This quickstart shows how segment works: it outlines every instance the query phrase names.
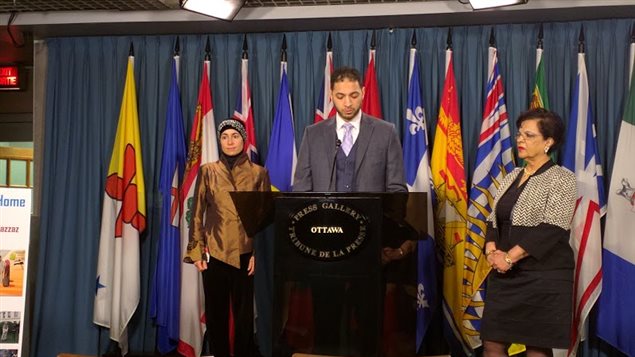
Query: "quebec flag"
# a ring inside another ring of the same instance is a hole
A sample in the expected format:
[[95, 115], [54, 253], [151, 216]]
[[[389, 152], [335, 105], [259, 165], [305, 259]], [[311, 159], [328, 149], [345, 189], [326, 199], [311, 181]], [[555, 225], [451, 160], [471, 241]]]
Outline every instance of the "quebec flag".
[[[427, 205], [427, 232], [434, 232], [434, 224], [432, 202], [433, 194], [427, 140], [427, 132], [425, 116], [421, 93], [418, 57], [416, 49], [412, 48], [410, 52], [410, 64], [408, 94], [408, 103], [404, 125], [404, 143], [403, 147], [407, 186], [410, 192], [424, 192], [428, 194]], [[431, 322], [433, 312], [437, 302], [435, 243], [433, 235], [429, 233], [427, 239], [417, 241], [417, 297], [416, 330], [416, 350], [419, 350], [427, 329]]]

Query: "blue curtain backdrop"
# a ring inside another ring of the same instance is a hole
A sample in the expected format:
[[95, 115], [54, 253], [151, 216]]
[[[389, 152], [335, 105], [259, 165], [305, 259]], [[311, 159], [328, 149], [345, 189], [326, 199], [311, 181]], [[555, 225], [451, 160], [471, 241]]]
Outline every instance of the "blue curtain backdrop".
[[[168, 95], [171, 59], [176, 36], [126, 36], [116, 37], [55, 38], [47, 40], [49, 55], [46, 99], [44, 176], [42, 195], [41, 229], [31, 348], [33, 356], [56, 356], [60, 351], [95, 355], [100, 341], [103, 350], [108, 340], [108, 331], [104, 330], [99, 341], [99, 330], [92, 322], [96, 266], [104, 185], [118, 118], [130, 43], [134, 43], [135, 63], [143, 160], [146, 181], [147, 225], [141, 244], [141, 302], [129, 326], [131, 352], [153, 352], [155, 348], [155, 330], [148, 315], [150, 287], [156, 256], [161, 200], [158, 189], [162, 142]], [[584, 27], [592, 104], [596, 120], [600, 153], [605, 172], [610, 174], [627, 87], [628, 49], [632, 19], [544, 24], [544, 41], [548, 94], [552, 108], [568, 121], [571, 92], [576, 73], [576, 58], [580, 28]], [[534, 83], [535, 47], [539, 24], [453, 27], [453, 46], [463, 132], [466, 174], [471, 178], [485, 95], [487, 54], [490, 32], [494, 28], [512, 128], [515, 133], [515, 117], [527, 108]], [[401, 127], [407, 100], [408, 53], [412, 34], [416, 33], [417, 47], [421, 54], [421, 82], [431, 144], [434, 133], [443, 80], [447, 28], [377, 29], [377, 73], [385, 119]], [[191, 127], [201, 73], [206, 39], [210, 39], [212, 51], [211, 86], [217, 121], [232, 114], [236, 99], [243, 34], [180, 35], [181, 53], [180, 87], [187, 133]], [[295, 131], [298, 148], [305, 126], [312, 123], [322, 78], [328, 32], [286, 32], [288, 47], [288, 69], [295, 119]], [[247, 34], [252, 95], [258, 147], [263, 163], [266, 156], [279, 83], [279, 60], [283, 33]], [[350, 65], [365, 73], [372, 30], [332, 31], [335, 66]], [[595, 338], [583, 346], [583, 356], [606, 355], [606, 350]]]

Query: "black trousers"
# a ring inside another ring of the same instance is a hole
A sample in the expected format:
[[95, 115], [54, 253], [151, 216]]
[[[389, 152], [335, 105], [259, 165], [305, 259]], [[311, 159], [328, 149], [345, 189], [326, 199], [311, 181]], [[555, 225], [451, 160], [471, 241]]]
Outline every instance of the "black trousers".
[[218, 260], [211, 258], [208, 264], [208, 269], [202, 272], [205, 295], [205, 309], [208, 345], [211, 353], [216, 357], [230, 357], [229, 332], [229, 315], [230, 299], [234, 320], [234, 357], [250, 357], [257, 356], [256, 351], [253, 326], [254, 322], [253, 305], [253, 276], [247, 276], [247, 269], [251, 253], [240, 255], [240, 270], [236, 268]]

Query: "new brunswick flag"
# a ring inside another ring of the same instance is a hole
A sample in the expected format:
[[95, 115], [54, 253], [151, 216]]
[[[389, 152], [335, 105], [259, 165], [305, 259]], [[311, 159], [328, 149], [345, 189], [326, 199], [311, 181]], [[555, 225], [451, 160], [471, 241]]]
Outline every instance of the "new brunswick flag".
[[117, 131], [106, 181], [103, 207], [94, 307], [94, 323], [110, 329], [110, 338], [118, 343], [124, 356], [128, 351], [127, 326], [138, 305], [140, 296], [140, 235], [146, 227], [146, 212], [144, 178], [142, 164], [136, 92], [134, 77], [134, 56], [129, 56], [126, 78]]
[[434, 141], [431, 163], [432, 179], [437, 199], [437, 204], [435, 208], [435, 235], [443, 260], [443, 277], [444, 313], [448, 324], [458, 342], [464, 345], [465, 334], [462, 330], [463, 313], [470, 299], [462, 294], [463, 286], [464, 251], [467, 228], [466, 218], [467, 214], [467, 194], [457, 91], [453, 67], [452, 50], [448, 49], [446, 53], [446, 75]]

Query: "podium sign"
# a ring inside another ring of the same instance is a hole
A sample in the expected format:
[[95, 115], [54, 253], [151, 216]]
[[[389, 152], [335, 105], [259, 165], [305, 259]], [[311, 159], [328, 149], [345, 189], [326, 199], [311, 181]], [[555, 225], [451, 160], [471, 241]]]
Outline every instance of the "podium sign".
[[289, 356], [297, 352], [309, 352], [319, 354], [377, 356], [380, 349], [380, 331], [382, 312], [381, 243], [380, 234], [382, 226], [382, 201], [380, 197], [364, 196], [330, 196], [308, 194], [304, 196], [280, 197], [275, 200], [276, 236], [274, 246], [274, 270], [273, 343], [275, 356]]
[[[264, 333], [271, 342], [272, 355], [278, 357], [304, 353], [335, 356], [382, 356], [382, 351], [400, 349], [413, 356], [415, 352], [415, 329], [414, 318], [417, 304], [416, 241], [427, 237], [426, 217], [427, 197], [425, 193], [321, 193], [273, 192], [232, 192], [231, 196], [248, 236], [253, 236], [271, 222], [275, 222], [275, 239], [262, 241], [264, 264], [256, 264], [266, 274], [259, 301], [267, 301], [261, 308]], [[381, 252], [383, 247], [395, 249], [408, 245], [407, 241], [411, 242], [408, 254], [382, 265]], [[274, 271], [263, 269], [271, 259]]]

